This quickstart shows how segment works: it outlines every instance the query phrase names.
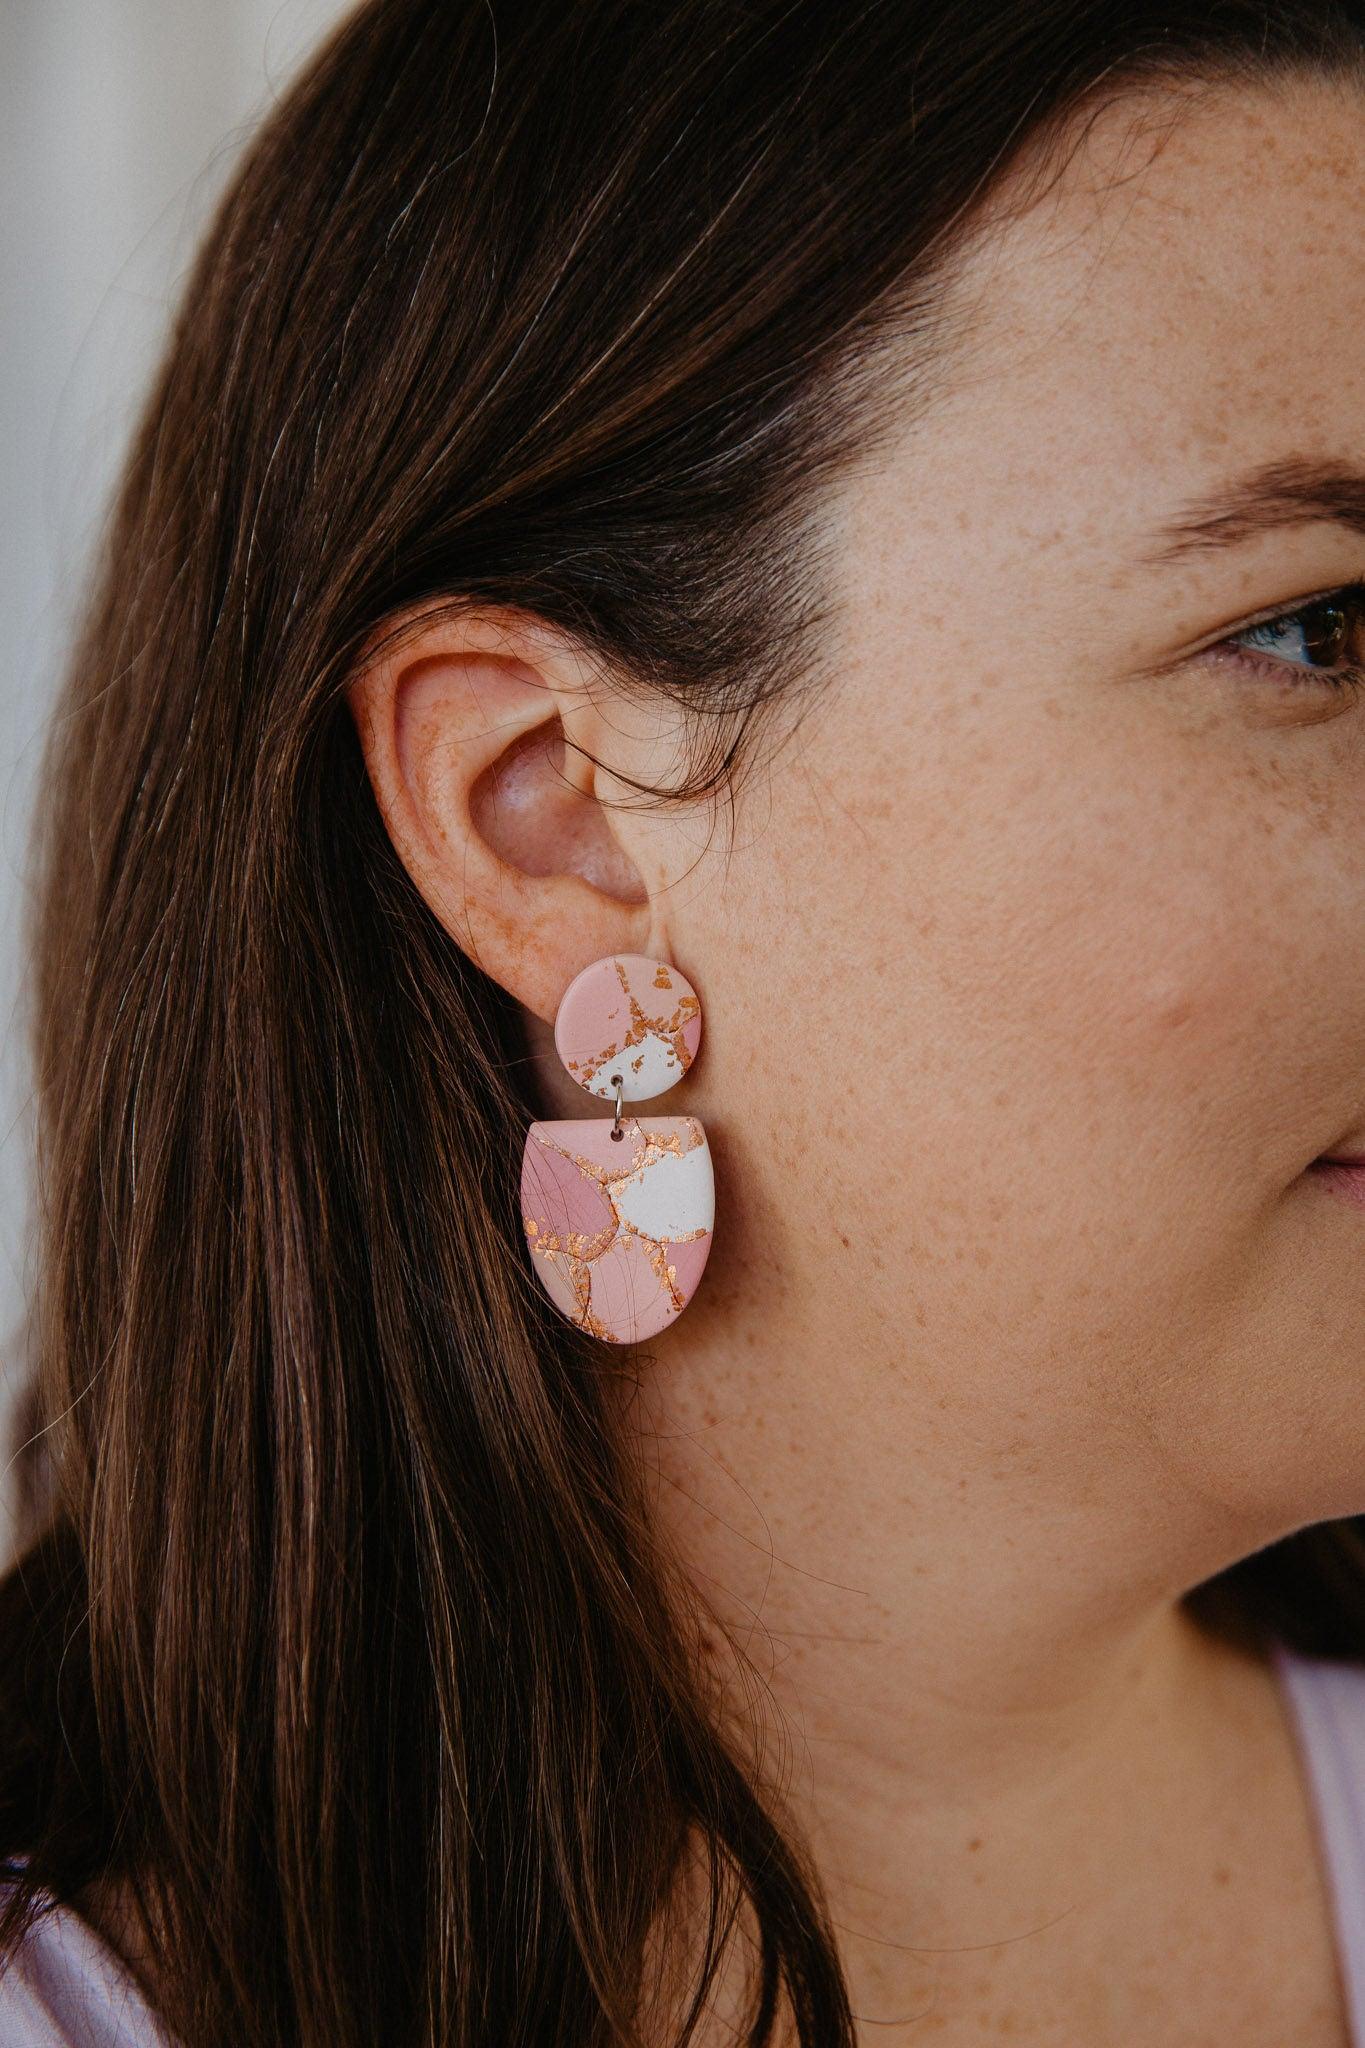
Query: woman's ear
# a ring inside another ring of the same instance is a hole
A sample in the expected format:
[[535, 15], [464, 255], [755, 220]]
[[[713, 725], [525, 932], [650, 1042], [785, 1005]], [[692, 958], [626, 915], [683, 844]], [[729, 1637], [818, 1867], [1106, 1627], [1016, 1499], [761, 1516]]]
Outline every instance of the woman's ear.
[[418, 613], [388, 629], [361, 662], [346, 691], [379, 809], [398, 855], [430, 908], [475, 961], [538, 1018], [552, 1023], [565, 987], [584, 965], [613, 952], [666, 952], [655, 905], [613, 823], [602, 796], [613, 775], [595, 756], [626, 728], [603, 718], [588, 688], [588, 665], [565, 638], [522, 613], [486, 608], [457, 614]]

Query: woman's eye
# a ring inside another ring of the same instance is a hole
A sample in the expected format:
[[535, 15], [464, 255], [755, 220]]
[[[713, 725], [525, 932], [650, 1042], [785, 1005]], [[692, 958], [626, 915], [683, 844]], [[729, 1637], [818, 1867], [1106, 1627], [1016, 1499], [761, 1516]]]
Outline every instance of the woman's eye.
[[1210, 650], [1260, 674], [1290, 690], [1365, 693], [1365, 581], [1341, 587], [1292, 610], [1281, 612], [1230, 635]]

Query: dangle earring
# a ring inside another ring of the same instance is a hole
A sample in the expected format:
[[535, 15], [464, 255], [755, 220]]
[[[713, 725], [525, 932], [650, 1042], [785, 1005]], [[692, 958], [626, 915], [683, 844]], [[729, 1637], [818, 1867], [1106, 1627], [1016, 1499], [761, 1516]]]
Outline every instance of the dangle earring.
[[677, 1318], [692, 1297], [711, 1248], [714, 1207], [713, 1165], [703, 1125], [692, 1115], [622, 1118], [622, 1104], [649, 1099], [671, 1087], [692, 1067], [701, 1038], [701, 1005], [690, 983], [675, 967], [637, 953], [597, 959], [573, 978], [560, 1001], [554, 1028], [556, 1050], [567, 1071], [589, 1094], [614, 1100], [614, 1116], [532, 1122], [525, 1139], [521, 1183], [522, 1223], [535, 1272], [555, 1308], [577, 1325], [607, 1343], [628, 1343], [651, 1336]]

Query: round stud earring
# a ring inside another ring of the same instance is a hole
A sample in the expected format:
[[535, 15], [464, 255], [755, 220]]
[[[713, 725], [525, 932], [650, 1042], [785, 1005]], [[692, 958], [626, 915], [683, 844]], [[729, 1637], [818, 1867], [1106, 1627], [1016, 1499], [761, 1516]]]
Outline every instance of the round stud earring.
[[551, 1302], [565, 1317], [605, 1342], [629, 1343], [651, 1336], [676, 1319], [693, 1295], [710, 1251], [714, 1216], [713, 1167], [705, 1130], [696, 1116], [622, 1116], [623, 1104], [646, 1100], [669, 1089], [691, 1069], [701, 1041], [701, 1006], [691, 983], [671, 964], [634, 953], [600, 958], [575, 975], [560, 1000], [554, 1031], [556, 1049], [567, 1071], [590, 1094], [613, 1101], [614, 1115], [532, 1122], [526, 1136], [521, 1175], [522, 1220], [534, 1270]]

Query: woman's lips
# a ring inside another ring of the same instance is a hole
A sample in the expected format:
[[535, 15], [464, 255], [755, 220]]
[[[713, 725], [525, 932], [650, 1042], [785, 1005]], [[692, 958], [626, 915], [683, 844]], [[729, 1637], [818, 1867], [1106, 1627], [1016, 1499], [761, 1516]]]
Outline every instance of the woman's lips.
[[1365, 1207], [1365, 1156], [1352, 1155], [1339, 1158], [1321, 1158], [1312, 1162], [1309, 1171], [1315, 1174], [1327, 1189], [1357, 1206]]

